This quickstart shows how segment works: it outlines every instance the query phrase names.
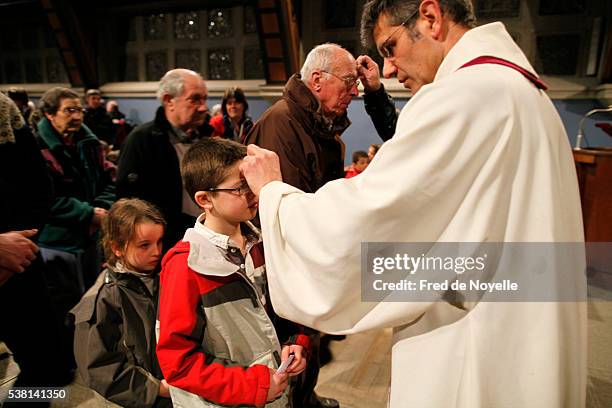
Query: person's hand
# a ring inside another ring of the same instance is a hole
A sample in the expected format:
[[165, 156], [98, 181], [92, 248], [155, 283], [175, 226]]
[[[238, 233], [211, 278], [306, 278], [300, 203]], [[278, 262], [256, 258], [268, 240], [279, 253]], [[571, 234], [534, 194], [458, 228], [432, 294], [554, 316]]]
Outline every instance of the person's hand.
[[92, 218], [89, 231], [90, 235], [93, 235], [101, 226], [103, 221], [106, 216], [108, 211], [105, 209], [97, 207], [94, 207], [93, 215]]
[[366, 55], [360, 55], [356, 60], [358, 75], [363, 84], [365, 92], [373, 92], [378, 90], [381, 86], [380, 76], [380, 72], [378, 64], [370, 57]]
[[35, 258], [39, 249], [29, 238], [37, 234], [38, 230], [34, 229], [29, 230], [15, 231], [0, 234], [0, 267], [14, 273], [21, 273], [28, 267]]
[[301, 373], [306, 368], [307, 362], [303, 346], [299, 345], [287, 345], [282, 348], [281, 355], [281, 361], [285, 361], [289, 356], [290, 353], [294, 352], [294, 360], [290, 365], [285, 372], [287, 374], [291, 377], [295, 376]]
[[252, 192], [259, 198], [260, 190], [267, 184], [272, 181], [282, 181], [279, 159], [276, 153], [259, 147], [252, 144], [247, 146], [247, 155], [240, 166], [240, 171], [244, 176]]
[[267, 402], [271, 402], [275, 400], [281, 396], [288, 385], [288, 377], [287, 373], [277, 374], [274, 369], [269, 369], [270, 373], [270, 386], [267, 397]]
[[158, 395], [161, 397], [170, 398], [169, 386], [166, 380], [164, 379], [162, 379], [160, 383], [160, 385]]

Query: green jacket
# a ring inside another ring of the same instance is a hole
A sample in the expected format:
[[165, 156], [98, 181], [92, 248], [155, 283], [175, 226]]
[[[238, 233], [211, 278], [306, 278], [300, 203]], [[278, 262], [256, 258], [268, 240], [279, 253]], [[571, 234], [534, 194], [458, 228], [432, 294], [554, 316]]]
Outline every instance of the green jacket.
[[55, 193], [55, 197], [48, 223], [43, 227], [38, 242], [43, 246], [73, 252], [80, 249], [85, 249], [92, 241], [93, 237], [90, 233], [90, 226], [94, 207], [109, 208], [115, 200], [114, 186], [108, 173], [104, 171], [102, 146], [97, 138], [84, 124], [74, 136], [74, 145], [68, 148], [47, 118], [43, 118], [38, 125], [38, 134], [41, 150], [53, 179]]

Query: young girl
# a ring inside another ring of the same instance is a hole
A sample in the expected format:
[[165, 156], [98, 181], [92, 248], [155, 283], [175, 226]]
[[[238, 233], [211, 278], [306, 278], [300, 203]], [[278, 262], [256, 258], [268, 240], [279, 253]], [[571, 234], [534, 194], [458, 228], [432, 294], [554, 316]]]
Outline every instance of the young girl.
[[87, 385], [109, 400], [126, 407], [156, 407], [171, 406], [167, 382], [163, 381], [155, 351], [155, 327], [158, 293], [158, 275], [155, 270], [162, 256], [162, 239], [164, 232], [165, 222], [160, 212], [146, 201], [135, 199], [121, 199], [112, 206], [102, 226], [102, 242], [107, 260], [107, 268], [101, 273], [96, 282], [85, 294], [79, 303], [71, 312], [75, 322], [74, 353], [80, 375]]

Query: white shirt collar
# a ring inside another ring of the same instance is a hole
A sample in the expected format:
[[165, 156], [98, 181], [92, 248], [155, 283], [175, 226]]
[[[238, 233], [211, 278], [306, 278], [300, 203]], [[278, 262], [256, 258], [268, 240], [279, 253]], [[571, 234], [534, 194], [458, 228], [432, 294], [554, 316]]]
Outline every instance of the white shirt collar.
[[449, 52], [442, 62], [436, 74], [434, 81], [438, 81], [453, 73], [466, 63], [480, 56], [491, 56], [501, 58], [511, 62], [535, 74], [535, 71], [526, 58], [523, 52], [513, 40], [501, 22], [496, 22], [487, 24], [468, 30], [459, 40]]

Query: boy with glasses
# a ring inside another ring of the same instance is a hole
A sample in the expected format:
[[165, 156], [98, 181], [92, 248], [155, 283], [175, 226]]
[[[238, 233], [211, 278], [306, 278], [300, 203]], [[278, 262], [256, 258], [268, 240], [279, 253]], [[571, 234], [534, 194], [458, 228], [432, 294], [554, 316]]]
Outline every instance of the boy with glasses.
[[[183, 239], [162, 260], [161, 289], [159, 312], [159, 334], [157, 354], [164, 376], [171, 387], [170, 393], [175, 405], [208, 407], [245, 405], [254, 406], [289, 407], [286, 390], [289, 376], [298, 375], [306, 366], [306, 349], [310, 340], [304, 335], [291, 336], [282, 347], [273, 324], [274, 317], [268, 300], [262, 242], [259, 232], [249, 221], [257, 214], [258, 202], [241, 175], [239, 169], [247, 148], [236, 142], [216, 138], [200, 140], [188, 150], [180, 166], [185, 187], [194, 201], [203, 211], [193, 227], [187, 230]], [[276, 372], [282, 362], [289, 358], [291, 352], [295, 358], [284, 373]]]

